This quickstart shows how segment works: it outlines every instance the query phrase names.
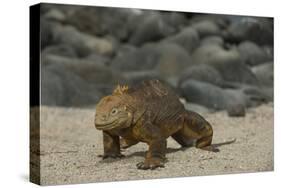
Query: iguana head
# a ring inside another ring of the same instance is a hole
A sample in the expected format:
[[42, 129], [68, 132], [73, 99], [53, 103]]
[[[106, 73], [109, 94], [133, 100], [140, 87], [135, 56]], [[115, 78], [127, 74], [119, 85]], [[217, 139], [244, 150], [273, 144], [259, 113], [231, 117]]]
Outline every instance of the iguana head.
[[104, 97], [100, 101], [97, 105], [96, 110], [95, 121], [95, 125], [98, 130], [110, 130], [119, 128], [120, 129], [128, 127], [132, 124], [133, 117], [132, 113], [124, 103], [124, 98], [120, 97], [121, 94], [122, 96], [122, 88], [124, 91], [124, 87], [122, 87], [118, 86], [114, 91], [112, 95]]

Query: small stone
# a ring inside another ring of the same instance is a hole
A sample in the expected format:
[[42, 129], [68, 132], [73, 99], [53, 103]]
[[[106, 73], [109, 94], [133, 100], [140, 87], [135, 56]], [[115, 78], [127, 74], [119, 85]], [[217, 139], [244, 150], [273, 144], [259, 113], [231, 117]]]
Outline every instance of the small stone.
[[244, 117], [246, 113], [246, 111], [244, 105], [240, 104], [235, 104], [237, 105], [232, 105], [228, 106], [227, 110], [228, 116], [233, 117]]

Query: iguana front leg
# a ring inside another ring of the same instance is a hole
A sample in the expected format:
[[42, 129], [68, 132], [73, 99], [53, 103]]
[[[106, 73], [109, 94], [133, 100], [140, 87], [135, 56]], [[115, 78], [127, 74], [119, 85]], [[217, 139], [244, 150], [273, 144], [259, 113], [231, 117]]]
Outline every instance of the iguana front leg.
[[165, 139], [163, 140], [152, 140], [149, 144], [149, 149], [147, 153], [146, 154], [144, 162], [141, 162], [137, 164], [137, 168], [140, 169], [146, 170], [147, 169], [154, 169], [158, 167], [164, 167], [165, 157], [167, 143]]
[[120, 158], [125, 156], [120, 153], [120, 143], [119, 136], [116, 136], [109, 133], [110, 132], [103, 131], [103, 137], [104, 155], [99, 156], [103, 158], [103, 159], [110, 158]]
[[154, 169], [158, 167], [164, 167], [165, 157], [166, 150], [167, 146], [166, 138], [162, 135], [161, 134], [161, 130], [155, 125], [153, 119], [152, 114], [149, 110], [144, 117], [145, 121], [145, 122], [141, 127], [139, 130], [140, 135], [141, 135], [143, 140], [149, 145], [149, 148], [146, 154], [144, 162], [141, 162], [137, 164], [137, 168], [146, 170], [147, 169]]

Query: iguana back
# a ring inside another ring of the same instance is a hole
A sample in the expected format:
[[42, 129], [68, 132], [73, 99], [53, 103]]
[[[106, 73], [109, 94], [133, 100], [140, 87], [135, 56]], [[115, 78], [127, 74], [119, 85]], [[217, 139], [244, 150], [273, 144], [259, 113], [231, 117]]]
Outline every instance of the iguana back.
[[136, 111], [145, 111], [145, 113], [149, 113], [152, 117], [155, 123], [160, 123], [167, 120], [173, 120], [178, 117], [180, 113], [185, 111], [183, 104], [179, 100], [179, 98], [172, 89], [164, 85], [158, 80], [152, 80], [148, 81], [144, 81], [140, 84], [134, 87], [129, 88], [127, 93], [130, 97], [123, 96], [125, 101], [126, 99], [128, 105], [132, 106]]

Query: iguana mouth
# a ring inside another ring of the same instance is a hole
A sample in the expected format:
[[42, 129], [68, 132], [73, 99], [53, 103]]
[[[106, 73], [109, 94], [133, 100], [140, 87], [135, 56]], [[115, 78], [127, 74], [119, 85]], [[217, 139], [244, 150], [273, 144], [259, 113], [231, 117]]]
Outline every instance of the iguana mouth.
[[117, 119], [113, 121], [108, 123], [95, 123], [96, 128], [100, 130], [108, 130], [114, 128], [114, 127], [118, 121], [118, 119]]

